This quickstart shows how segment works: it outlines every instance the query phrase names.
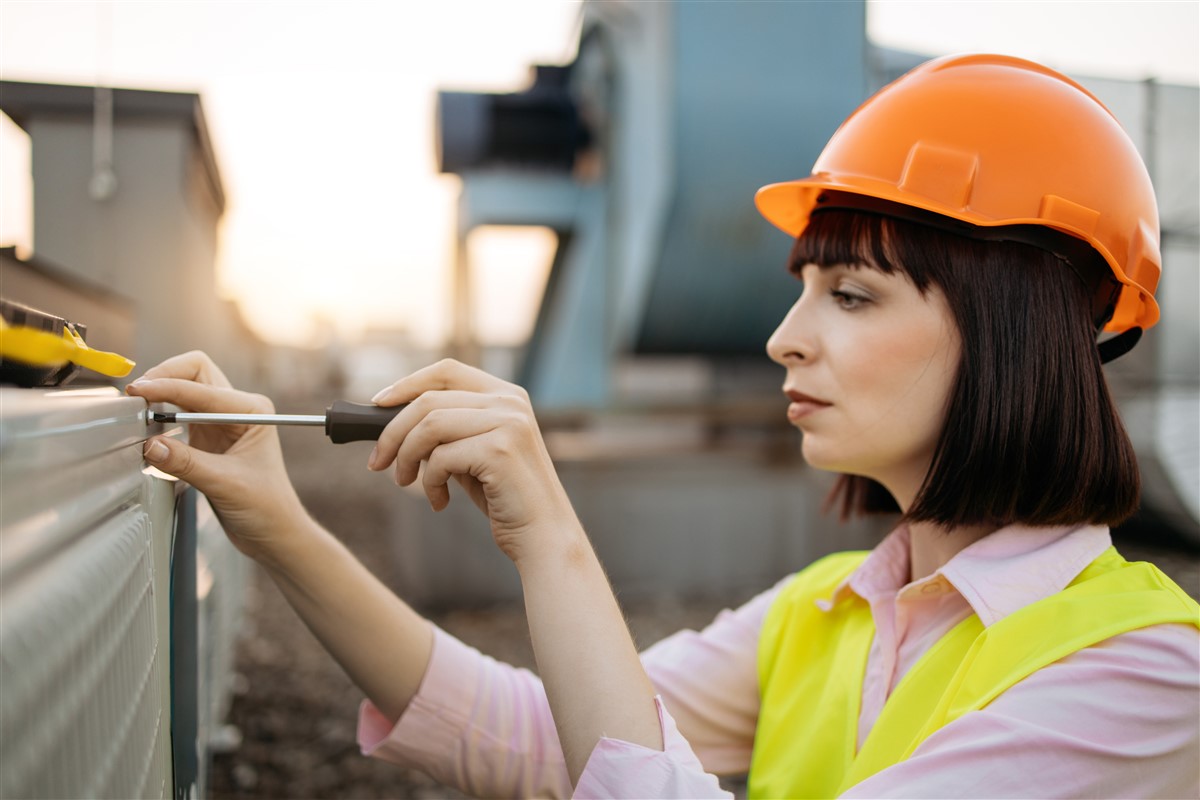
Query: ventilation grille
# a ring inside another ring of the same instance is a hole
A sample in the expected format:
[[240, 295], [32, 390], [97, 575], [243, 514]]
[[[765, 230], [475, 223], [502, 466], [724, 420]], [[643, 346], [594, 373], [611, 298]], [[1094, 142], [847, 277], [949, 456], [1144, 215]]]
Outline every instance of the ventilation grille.
[[154, 593], [167, 591], [162, 575], [155, 586], [149, 518], [139, 506], [127, 508], [27, 574], [0, 589], [0, 797], [105, 798], [168, 797], [172, 794], [167, 713], [164, 708], [167, 648], [157, 633]]

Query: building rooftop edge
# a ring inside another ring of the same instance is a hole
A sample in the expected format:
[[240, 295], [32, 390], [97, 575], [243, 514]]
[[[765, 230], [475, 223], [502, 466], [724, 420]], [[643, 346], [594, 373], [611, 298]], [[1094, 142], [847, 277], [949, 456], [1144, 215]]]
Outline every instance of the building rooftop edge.
[[[203, 110], [201, 95], [195, 92], [137, 89], [112, 87], [114, 121], [140, 117], [178, 118], [189, 121], [198, 146], [204, 168], [219, 210], [223, 213], [226, 203], [225, 193]], [[0, 109], [25, 130], [28, 120], [42, 114], [69, 116], [91, 116], [94, 108], [96, 86], [0, 80]]]

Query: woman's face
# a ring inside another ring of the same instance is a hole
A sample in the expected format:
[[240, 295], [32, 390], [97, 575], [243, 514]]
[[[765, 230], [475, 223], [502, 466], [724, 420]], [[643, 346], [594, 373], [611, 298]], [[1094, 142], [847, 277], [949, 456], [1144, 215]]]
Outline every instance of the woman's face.
[[802, 451], [806, 461], [817, 468], [874, 478], [890, 490], [903, 510], [911, 503], [927, 471], [944, 422], [949, 393], [960, 358], [960, 338], [942, 292], [932, 285], [923, 296], [907, 276], [897, 273], [889, 275], [872, 268], [841, 265], [823, 268], [810, 264], [802, 268], [803, 293], [768, 342], [768, 355], [788, 370], [783, 388], [791, 400], [787, 418], [803, 432]]

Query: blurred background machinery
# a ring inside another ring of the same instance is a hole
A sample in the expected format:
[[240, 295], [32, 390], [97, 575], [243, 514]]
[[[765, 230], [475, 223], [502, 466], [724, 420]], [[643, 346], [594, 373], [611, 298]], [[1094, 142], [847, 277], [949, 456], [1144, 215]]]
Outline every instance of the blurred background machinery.
[[[613, 368], [626, 356], [703, 355], [711, 365], [765, 363], [764, 342], [795, 298], [795, 281], [782, 267], [791, 242], [763, 223], [751, 201], [755, 188], [786, 176], [806, 174], [827, 138], [866, 94], [870, 84], [863, 2], [796, 4], [585, 4], [577, 58], [567, 67], [536, 67], [531, 89], [510, 96], [441, 92], [439, 110], [440, 165], [464, 179], [458, 207], [460, 237], [486, 224], [545, 225], [560, 234], [560, 245], [521, 376], [542, 405], [603, 407], [622, 401]], [[469, 321], [460, 320], [458, 343], [469, 346]]]
[[[726, 515], [721, 541], [736, 541], [744, 578], [764, 580], [826, 550], [866, 541], [818, 517], [826, 483], [780, 452], [780, 441], [795, 442], [795, 432], [778, 429], [780, 374], [763, 353], [767, 338], [799, 292], [784, 266], [790, 241], [758, 216], [751, 199], [760, 185], [805, 175], [835, 128], [867, 95], [929, 57], [875, 47], [865, 37], [865, 3], [585, 3], [577, 55], [568, 65], [534, 68], [531, 88], [514, 94], [439, 93], [438, 141], [441, 169], [459, 177], [456, 349], [467, 358], [479, 359], [466, 312], [472, 305], [466, 236], [481, 225], [542, 225], [556, 231], [559, 241], [534, 332], [517, 375], [546, 414], [587, 409], [590, 415], [571, 434], [550, 434], [571, 465], [563, 470], [616, 583], [655, 556], [681, 552]], [[1144, 155], [1158, 192], [1163, 224], [1163, 319], [1133, 354], [1108, 368], [1145, 472], [1145, 520], [1193, 544], [1200, 544], [1200, 314], [1200, 168], [1194, 143], [1200, 136], [1200, 95], [1194, 87], [1081, 78], [1113, 110]], [[735, 581], [726, 561], [720, 577], [690, 568], [658, 585], [691, 591]], [[655, 500], [641, 504], [621, 493], [623, 485], [654, 485]], [[752, 493], [779, 480], [770, 498], [787, 497], [787, 511]], [[592, 494], [617, 500], [592, 509]], [[620, 453], [621, 430], [633, 446]]]

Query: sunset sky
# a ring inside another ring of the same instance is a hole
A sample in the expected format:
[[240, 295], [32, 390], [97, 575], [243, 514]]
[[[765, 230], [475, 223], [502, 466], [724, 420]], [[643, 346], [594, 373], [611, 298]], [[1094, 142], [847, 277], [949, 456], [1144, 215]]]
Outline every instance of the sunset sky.
[[[269, 337], [301, 343], [314, 340], [321, 315], [350, 337], [365, 323], [407, 326], [421, 341], [437, 342], [448, 327], [447, 283], [458, 179], [434, 173], [433, 116], [436, 88], [511, 91], [525, 87], [530, 63], [564, 63], [573, 58], [579, 12], [576, 2], [104, 2], [0, 0], [0, 70], [4, 78], [201, 92], [229, 202], [223, 225], [219, 270], [222, 293], [239, 301], [250, 321]], [[1194, 84], [1200, 80], [1200, 2], [981, 2], [923, 3], [896, 0], [869, 4], [869, 36], [878, 43], [931, 54], [977, 50], [1019, 54], [1080, 75], [1144, 78]], [[517, 342], [527, 333], [551, 251], [547, 235], [485, 231], [472, 242], [480, 283], [477, 328], [491, 342]], [[0, 140], [0, 243], [28, 243], [28, 141], [6, 117]], [[323, 276], [332, 263], [347, 277], [335, 285]]]

